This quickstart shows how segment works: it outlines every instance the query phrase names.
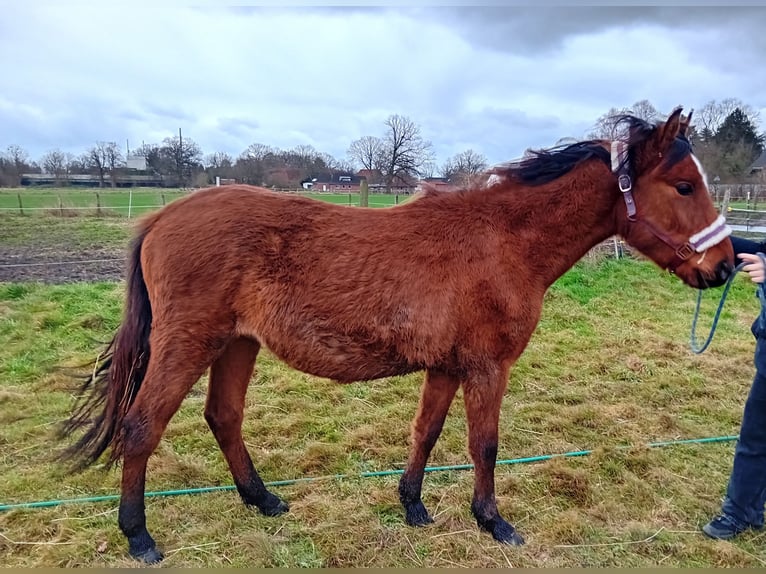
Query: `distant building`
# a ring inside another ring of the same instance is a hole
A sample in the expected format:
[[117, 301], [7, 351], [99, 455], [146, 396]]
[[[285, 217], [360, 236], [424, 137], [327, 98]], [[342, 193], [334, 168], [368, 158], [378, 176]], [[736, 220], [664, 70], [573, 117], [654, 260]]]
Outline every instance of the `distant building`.
[[766, 167], [766, 150], [764, 150], [754, 162], [750, 165], [748, 172], [749, 175], [763, 174]]
[[[71, 174], [62, 176], [58, 178], [51, 174], [23, 173], [20, 177], [20, 186], [33, 186], [37, 185], [46, 186], [61, 185], [93, 187], [99, 187], [101, 183], [99, 176], [92, 174]], [[130, 174], [118, 173], [114, 179], [114, 186], [119, 187], [131, 187], [135, 186], [148, 187], [152, 186], [165, 187], [177, 187], [177, 181], [173, 178], [164, 178], [160, 175], [142, 174]], [[105, 173], [104, 184], [108, 187], [112, 186], [112, 177]]]
[[415, 191], [421, 191], [424, 186], [440, 191], [454, 191], [458, 189], [448, 178], [440, 177], [426, 177], [419, 181]]
[[300, 182], [303, 189], [322, 192], [343, 192], [352, 193], [360, 191], [361, 183], [365, 178], [360, 176], [346, 173], [324, 173], [306, 178]]
[[126, 161], [126, 168], [129, 170], [134, 170], [145, 171], [147, 168], [147, 164], [145, 156], [134, 155], [128, 154]]

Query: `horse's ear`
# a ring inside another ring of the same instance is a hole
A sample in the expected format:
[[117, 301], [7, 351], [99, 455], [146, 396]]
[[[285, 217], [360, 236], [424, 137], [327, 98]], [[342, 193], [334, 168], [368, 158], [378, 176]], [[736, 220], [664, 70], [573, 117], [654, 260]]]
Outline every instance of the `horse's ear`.
[[693, 113], [694, 109], [691, 109], [689, 113], [686, 117], [681, 116], [681, 120], [680, 125], [679, 134], [686, 137], [689, 128], [691, 124], [691, 120]]
[[682, 107], [679, 106], [672, 112], [666, 121], [661, 127], [661, 133], [659, 143], [659, 150], [662, 152], [667, 149], [673, 142], [679, 133], [683, 133], [682, 128], [685, 132], [686, 127], [682, 127], [682, 122], [681, 117]]

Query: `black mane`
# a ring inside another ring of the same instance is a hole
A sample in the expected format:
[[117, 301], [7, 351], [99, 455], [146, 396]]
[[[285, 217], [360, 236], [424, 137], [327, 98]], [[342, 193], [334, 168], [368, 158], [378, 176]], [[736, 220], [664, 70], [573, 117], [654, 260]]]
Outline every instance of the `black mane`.
[[[530, 150], [524, 158], [492, 170], [495, 174], [511, 178], [527, 185], [542, 185], [564, 176], [581, 163], [594, 159], [602, 161], [611, 168], [611, 157], [609, 147], [605, 145], [605, 140], [592, 139], [540, 150]], [[627, 114], [613, 117], [615, 138], [620, 137], [625, 139], [628, 145], [628, 151], [624, 162], [628, 162], [630, 174], [635, 177], [632, 167], [636, 147], [643, 143], [655, 133], [657, 126], [637, 117]], [[686, 137], [679, 135], [666, 156], [665, 164], [670, 167], [691, 153], [691, 145]]]
[[527, 157], [512, 163], [495, 171], [499, 175], [515, 179], [526, 185], [542, 185], [559, 178], [571, 171], [574, 167], [585, 161], [596, 158], [610, 165], [610, 153], [599, 140], [589, 140], [542, 150], [530, 150]]

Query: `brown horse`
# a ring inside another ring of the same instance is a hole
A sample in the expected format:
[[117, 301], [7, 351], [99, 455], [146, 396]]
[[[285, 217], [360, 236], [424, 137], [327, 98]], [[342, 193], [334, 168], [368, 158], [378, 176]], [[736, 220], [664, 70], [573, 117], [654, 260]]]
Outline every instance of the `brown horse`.
[[626, 136], [620, 141], [585, 141], [535, 153], [492, 172], [489, 182], [456, 192], [427, 191], [404, 205], [383, 209], [350, 208], [241, 185], [206, 189], [174, 202], [142, 220], [130, 257], [124, 322], [81, 390], [82, 396], [61, 434], [87, 427], [66, 455], [79, 456], [81, 467], [94, 462], [111, 446], [108, 464], [123, 461], [119, 525], [128, 540], [130, 555], [149, 563], [163, 559], [146, 527], [144, 496], [147, 461], [191, 386], [210, 368], [205, 417], [225, 457], [242, 500], [270, 517], [287, 511], [287, 504], [266, 489], [247, 452], [241, 433], [245, 395], [262, 345], [297, 370], [345, 383], [426, 371], [419, 408], [412, 426], [411, 454], [398, 488], [408, 524], [421, 526], [433, 521], [420, 498], [424, 469], [457, 389], [462, 385], [468, 422], [469, 450], [475, 466], [475, 484], [471, 508], [479, 526], [501, 543], [522, 544], [524, 540], [497, 510], [494, 483], [500, 407], [511, 367], [525, 348], [538, 322], [545, 291], [591, 248], [616, 233], [654, 262], [697, 289], [723, 284], [733, 269], [734, 257], [727, 227], [714, 209], [704, 175], [685, 135], [689, 122], [678, 109], [656, 126], [626, 115]]

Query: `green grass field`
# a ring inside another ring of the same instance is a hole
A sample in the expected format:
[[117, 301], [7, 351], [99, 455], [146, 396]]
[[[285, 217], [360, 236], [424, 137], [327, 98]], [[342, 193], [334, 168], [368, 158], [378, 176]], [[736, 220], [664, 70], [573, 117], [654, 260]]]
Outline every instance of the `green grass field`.
[[[547, 294], [541, 321], [528, 347], [512, 371], [501, 414], [499, 459], [508, 460], [586, 451], [588, 455], [502, 465], [496, 469], [498, 508], [528, 540], [523, 548], [501, 547], [478, 529], [469, 509], [473, 482], [472, 471], [427, 472], [422, 497], [437, 522], [423, 529], [406, 526], [397, 493], [398, 475], [362, 479], [360, 472], [401, 470], [407, 459], [410, 421], [416, 411], [422, 374], [341, 386], [291, 369], [262, 351], [248, 394], [243, 432], [254, 461], [265, 481], [313, 479], [272, 488], [292, 506], [289, 514], [270, 519], [244, 507], [235, 492], [225, 462], [203, 418], [207, 377], [197, 383], [169, 426], [149, 465], [147, 491], [221, 487], [205, 494], [147, 497], [148, 526], [166, 555], [167, 567], [671, 567], [762, 567], [766, 562], [766, 533], [748, 533], [731, 543], [708, 540], [698, 530], [718, 508], [726, 485], [743, 405], [753, 372], [750, 323], [759, 310], [752, 283], [742, 276], [735, 279], [711, 347], [701, 356], [689, 351], [689, 332], [697, 293], [646, 261], [587, 256], [554, 284]], [[118, 495], [120, 472], [95, 468], [72, 476], [51, 459], [64, 445], [53, 440], [56, 425], [67, 417], [77, 379], [117, 328], [122, 314], [123, 283], [103, 281], [62, 285], [0, 282], [0, 505]], [[134, 567], [117, 524], [116, 499], [83, 501], [45, 507], [0, 510], [0, 564], [11, 567]], [[0, 248], [48, 251], [60, 245], [74, 245], [76, 250], [119, 249], [129, 241], [131, 222], [124, 218], [34, 217], [0, 217]], [[468, 463], [465, 417], [459, 392], [429, 463], [430, 468]], [[698, 338], [705, 338], [722, 289], [704, 292]], [[649, 448], [650, 442], [718, 439]]]
[[[0, 189], [0, 213], [49, 214], [64, 213], [68, 215], [84, 214], [93, 215], [100, 209], [102, 213], [124, 216], [135, 216], [155, 210], [176, 199], [193, 192], [170, 189], [145, 188], [127, 189], [84, 189], [62, 188], [47, 189], [33, 188], [8, 189]], [[359, 206], [359, 193], [306, 193], [300, 194], [319, 200], [345, 205]], [[411, 196], [398, 196], [390, 194], [370, 194], [368, 201], [369, 207], [387, 207], [406, 200]]]

